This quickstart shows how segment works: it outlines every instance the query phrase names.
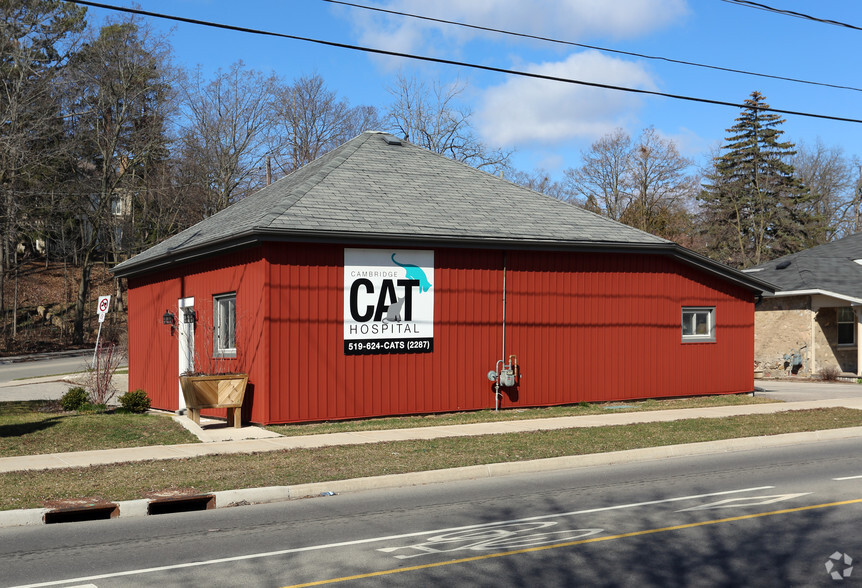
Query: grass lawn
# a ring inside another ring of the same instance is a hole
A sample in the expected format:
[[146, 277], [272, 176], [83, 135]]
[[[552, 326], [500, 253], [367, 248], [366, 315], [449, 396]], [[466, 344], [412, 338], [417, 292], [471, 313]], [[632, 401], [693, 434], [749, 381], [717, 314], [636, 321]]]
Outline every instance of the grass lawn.
[[467, 424], [471, 423], [504, 421], [604, 414], [611, 412], [631, 412], [742, 405], [781, 402], [776, 400], [742, 394], [669, 399], [654, 399], [604, 403], [589, 403], [541, 408], [494, 410], [398, 417], [383, 417], [370, 419], [287, 425], [273, 425], [266, 428], [285, 436], [291, 436], [373, 430]]
[[61, 410], [57, 402], [43, 401], [0, 402], [0, 457], [154, 445], [163, 445], [198, 442], [197, 438], [167, 416], [151, 414], [95, 413], [68, 413]]
[[227, 455], [32, 472], [16, 472], [0, 475], [0, 510], [41, 507], [46, 501], [69, 499], [106, 500], [110, 501], [142, 498], [157, 492], [176, 490], [200, 492], [324, 481], [475, 465], [725, 439], [847, 427], [862, 426], [862, 411], [843, 408], [834, 408], [714, 419], [691, 419], [672, 422], [524, 433], [380, 443], [369, 445], [304, 449], [248, 455]]

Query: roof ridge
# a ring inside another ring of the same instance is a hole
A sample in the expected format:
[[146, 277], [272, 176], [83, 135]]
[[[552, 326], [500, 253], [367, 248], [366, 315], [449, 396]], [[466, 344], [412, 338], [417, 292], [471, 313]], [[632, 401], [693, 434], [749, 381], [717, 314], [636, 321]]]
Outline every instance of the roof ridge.
[[[279, 179], [271, 185], [259, 190], [256, 194], [266, 193], [265, 196], [275, 198], [276, 204], [263, 210], [258, 220], [253, 224], [253, 228], [269, 228], [274, 220], [278, 218], [292, 208], [306, 196], [311, 190], [335, 171], [372, 136], [373, 132], [365, 131], [333, 150], [322, 155], [306, 165]], [[308, 177], [290, 188], [287, 197], [280, 196], [277, 187], [278, 183], [292, 178], [305, 171]], [[262, 221], [269, 217], [269, 222]]]
[[[504, 176], [499, 176], [483, 169], [474, 167], [463, 161], [453, 159], [443, 154], [427, 149], [407, 140], [403, 140], [404, 145], [429, 153], [447, 162], [458, 164], [471, 172], [482, 172], [489, 179], [496, 181], [502, 181], [513, 187], [517, 188], [522, 193], [531, 197], [541, 196], [545, 201], [550, 203], [554, 206], [570, 206], [575, 208], [581, 213], [585, 213], [604, 225], [624, 228], [638, 233], [653, 240], [657, 243], [671, 244], [673, 241], [668, 240], [619, 221], [589, 210], [574, 203], [564, 201], [550, 195], [516, 183]], [[382, 132], [383, 135], [391, 135], [391, 133]]]

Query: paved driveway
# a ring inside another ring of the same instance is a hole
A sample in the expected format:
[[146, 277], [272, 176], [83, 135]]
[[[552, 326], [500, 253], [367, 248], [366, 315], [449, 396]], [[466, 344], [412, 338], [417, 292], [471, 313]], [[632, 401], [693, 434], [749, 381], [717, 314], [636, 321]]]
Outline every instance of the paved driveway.
[[838, 382], [821, 382], [786, 380], [755, 380], [756, 391], [755, 395], [787, 401], [804, 401], [834, 398], [862, 398], [862, 385], [854, 383]]

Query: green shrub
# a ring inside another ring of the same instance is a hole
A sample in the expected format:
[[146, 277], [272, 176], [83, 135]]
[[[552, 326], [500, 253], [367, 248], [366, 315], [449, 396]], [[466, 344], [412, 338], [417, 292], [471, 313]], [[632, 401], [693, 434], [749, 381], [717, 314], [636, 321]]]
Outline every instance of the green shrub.
[[128, 392], [119, 397], [119, 401], [123, 408], [130, 412], [137, 413], [143, 413], [150, 409], [151, 401], [144, 390], [140, 389], [136, 389], [136, 390]]
[[60, 405], [64, 411], [77, 411], [85, 405], [89, 403], [89, 395], [83, 387], [72, 387], [60, 398]]

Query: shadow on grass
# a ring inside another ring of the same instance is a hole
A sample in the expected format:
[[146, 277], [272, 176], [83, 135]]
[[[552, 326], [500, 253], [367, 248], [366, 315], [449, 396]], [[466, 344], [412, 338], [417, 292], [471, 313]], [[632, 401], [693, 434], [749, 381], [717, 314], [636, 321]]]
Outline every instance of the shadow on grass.
[[59, 416], [55, 416], [40, 421], [2, 425], [0, 425], [0, 438], [13, 437], [17, 437], [42, 431], [50, 428], [58, 424], [63, 417]]
[[[58, 406], [56, 402], [43, 400], [17, 401], [0, 403], [0, 438], [18, 437], [46, 430], [57, 425], [67, 415], [61, 414], [48, 415], [52, 413], [58, 413]], [[4, 422], [2, 421], [16, 420], [15, 415], [32, 415], [39, 412], [46, 416], [37, 420], [32, 420], [25, 422]]]

